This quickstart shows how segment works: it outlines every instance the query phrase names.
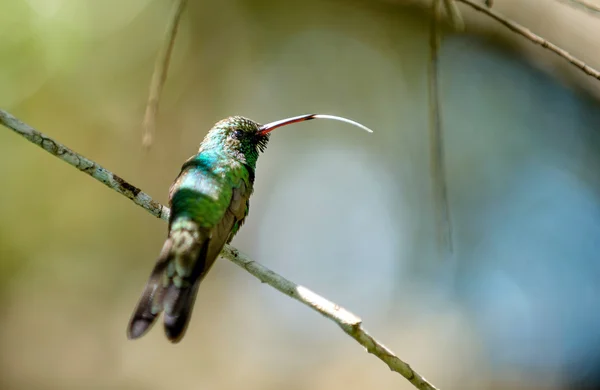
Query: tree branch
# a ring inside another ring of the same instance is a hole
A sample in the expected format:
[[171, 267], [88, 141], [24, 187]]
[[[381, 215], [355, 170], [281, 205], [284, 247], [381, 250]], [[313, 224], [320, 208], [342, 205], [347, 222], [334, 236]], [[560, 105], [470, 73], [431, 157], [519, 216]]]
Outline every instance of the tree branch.
[[596, 15], [600, 13], [600, 5], [598, 5], [588, 0], [560, 0], [564, 3], [567, 3], [568, 5], [582, 9], [588, 12]]
[[137, 205], [142, 207], [156, 217], [166, 220], [168, 220], [170, 213], [170, 209], [153, 200], [150, 196], [113, 173], [94, 162], [81, 155], [17, 119], [9, 113], [0, 109], [0, 123], [16, 132], [31, 142], [39, 146], [48, 152], [66, 162], [81, 171], [91, 176], [117, 192], [133, 201]]
[[441, 16], [442, 0], [434, 0], [432, 4], [432, 12], [430, 26], [430, 59], [428, 67], [429, 105], [430, 110], [429, 117], [430, 172], [435, 209], [436, 228], [439, 246], [443, 252], [443, 256], [451, 256], [453, 251], [453, 242], [447, 186], [447, 178], [445, 169], [444, 148], [442, 128], [439, 82], [439, 64], [438, 57], [441, 40]]
[[588, 65], [583, 61], [573, 56], [565, 50], [554, 44], [534, 33], [527, 28], [507, 18], [499, 13], [488, 7], [471, 0], [454, 0], [465, 4], [476, 10], [489, 16], [502, 24], [514, 32], [521, 35], [531, 41], [551, 51], [565, 59], [588, 75], [600, 80], [600, 71], [593, 68]]
[[[404, 377], [417, 388], [421, 390], [438, 390], [433, 385], [415, 371], [411, 367], [373, 337], [362, 327], [362, 320], [358, 317], [345, 309], [311, 291], [288, 280], [249, 258], [230, 245], [226, 245], [220, 255], [233, 262], [263, 282], [320, 313], [340, 326], [344, 332], [354, 339], [371, 353], [387, 364], [390, 369], [398, 373]], [[155, 216], [164, 220], [168, 220], [170, 212], [168, 208], [155, 201], [148, 195], [103, 167], [61, 144], [50, 137], [41, 133], [19, 120], [9, 113], [0, 109], [0, 124], [14, 131], [33, 143], [41, 147], [48, 152], [101, 182], [110, 188], [125, 196]]]
[[[454, 0], [441, 0], [443, 3], [445, 11], [449, 19], [450, 23], [455, 30], [460, 31], [464, 30], [464, 22], [462, 18], [461, 14]], [[433, 0], [434, 5], [438, 0]], [[435, 8], [435, 4], [434, 6], [431, 8]]]
[[357, 316], [336, 304], [322, 297], [310, 290], [286, 279], [246, 256], [227, 244], [220, 255], [243, 268], [258, 279], [290, 297], [320, 313], [327, 318], [333, 321], [347, 334], [354, 339], [371, 353], [387, 364], [391, 370], [403, 376], [417, 388], [431, 390], [437, 389], [433, 385], [415, 371], [406, 363], [399, 358], [390, 350], [369, 334], [362, 326], [362, 320]]
[[177, 0], [173, 7], [173, 11], [169, 21], [167, 28], [163, 46], [156, 59], [154, 71], [152, 76], [148, 100], [143, 123], [143, 133], [142, 143], [145, 148], [149, 148], [152, 143], [156, 125], [156, 117], [158, 112], [160, 97], [167, 75], [171, 55], [179, 25], [180, 19], [187, 2], [187, 0]]

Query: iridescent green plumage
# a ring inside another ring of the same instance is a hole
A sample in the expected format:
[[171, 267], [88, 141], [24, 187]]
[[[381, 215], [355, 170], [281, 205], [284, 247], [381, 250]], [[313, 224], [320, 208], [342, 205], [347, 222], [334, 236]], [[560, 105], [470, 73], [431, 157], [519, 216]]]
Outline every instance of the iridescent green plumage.
[[313, 119], [332, 119], [352, 124], [370, 132], [369, 128], [348, 119], [329, 115], [309, 114], [273, 122], [262, 126], [248, 119], [237, 116], [228, 118], [216, 123], [202, 142], [198, 153], [184, 164], [179, 175], [171, 187], [169, 194], [171, 213], [168, 236], [128, 326], [127, 334], [130, 339], [140, 338], [148, 331], [160, 313], [164, 311], [164, 326], [167, 337], [173, 342], [178, 342], [183, 336], [189, 322], [200, 282], [208, 272], [226, 243], [230, 242], [243, 223], [248, 213], [250, 195], [252, 194], [256, 163], [260, 152], [264, 151], [268, 142], [270, 132], [278, 127]]
[[265, 149], [269, 135], [259, 133], [260, 125], [244, 117], [231, 117], [217, 123], [209, 132], [201, 144], [198, 154], [189, 159], [183, 166], [169, 193], [171, 212], [168, 237], [128, 327], [128, 338], [139, 338], [150, 328], [160, 313], [164, 311], [164, 326], [167, 337], [174, 343], [183, 337], [192, 312], [199, 284], [210, 269], [225, 244], [232, 240], [248, 213], [250, 196], [253, 189], [254, 173], [259, 152]]

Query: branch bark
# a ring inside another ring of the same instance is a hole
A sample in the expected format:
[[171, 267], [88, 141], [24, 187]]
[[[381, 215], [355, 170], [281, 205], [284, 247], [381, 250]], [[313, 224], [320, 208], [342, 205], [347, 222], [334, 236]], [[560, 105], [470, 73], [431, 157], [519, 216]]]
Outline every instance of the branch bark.
[[600, 80], [600, 71], [597, 70], [588, 65], [583, 61], [573, 56], [565, 50], [536, 34], [527, 28], [511, 20], [483, 4], [480, 4], [472, 0], [455, 0], [467, 5], [476, 10], [483, 13], [497, 21], [516, 33], [521, 35], [531, 41], [551, 51], [565, 59], [588, 75]]
[[177, 0], [173, 7], [173, 11], [169, 20], [169, 24], [166, 31], [163, 47], [157, 56], [151, 82], [148, 101], [143, 122], [143, 133], [142, 143], [145, 148], [149, 148], [152, 144], [156, 125], [156, 117], [157, 117], [161, 93], [166, 80], [168, 70], [171, 56], [181, 16], [188, 0]]
[[453, 241], [447, 185], [447, 178], [445, 168], [445, 161], [442, 127], [439, 82], [439, 64], [438, 57], [441, 40], [441, 18], [442, 0], [434, 0], [432, 4], [432, 12], [430, 26], [430, 57], [428, 67], [429, 105], [430, 110], [429, 117], [430, 172], [435, 209], [435, 218], [439, 246], [444, 256], [451, 256], [453, 252]]
[[[398, 373], [404, 377], [417, 388], [421, 390], [438, 390], [429, 382], [366, 331], [362, 326], [362, 319], [347, 310], [304, 287], [296, 284], [255, 261], [232, 246], [226, 245], [220, 255], [233, 262], [260, 280], [288, 296], [318, 312], [335, 323], [347, 334], [355, 340], [369, 352], [388, 365], [391, 370]], [[155, 216], [167, 221], [171, 212], [168, 208], [155, 201], [148, 195], [118, 176], [83, 156], [19, 120], [9, 113], [0, 109], [0, 123], [48, 152], [101, 182], [110, 188], [125, 196]]]
[[588, 12], [595, 14], [599, 14], [600, 12], [600, 5], [592, 2], [588, 0], [562, 0], [562, 2], [564, 2], [572, 6], [580, 8]]

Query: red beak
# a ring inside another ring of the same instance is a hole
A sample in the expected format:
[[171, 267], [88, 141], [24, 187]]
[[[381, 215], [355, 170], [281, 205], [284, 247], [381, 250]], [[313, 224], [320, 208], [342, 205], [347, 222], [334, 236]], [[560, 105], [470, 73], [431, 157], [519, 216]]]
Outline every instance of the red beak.
[[285, 126], [291, 124], [305, 121], [315, 119], [328, 119], [340, 121], [359, 127], [368, 132], [373, 132], [369, 128], [359, 123], [346, 118], [329, 115], [321, 114], [307, 114], [305, 115], [297, 116], [273, 122], [263, 125], [259, 128], [258, 135], [262, 136], [266, 135], [275, 129], [279, 127]]
[[266, 135], [275, 129], [279, 127], [285, 126], [291, 124], [301, 122], [308, 120], [315, 119], [315, 114], [300, 115], [302, 116], [293, 117], [273, 122], [263, 125], [259, 129], [258, 134], [262, 136]]

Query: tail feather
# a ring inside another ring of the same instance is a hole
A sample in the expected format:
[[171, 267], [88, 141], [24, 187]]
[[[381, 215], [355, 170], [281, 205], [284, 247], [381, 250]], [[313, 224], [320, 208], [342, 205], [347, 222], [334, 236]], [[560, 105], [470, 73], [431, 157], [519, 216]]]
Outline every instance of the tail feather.
[[127, 328], [127, 337], [130, 339], [136, 339], [141, 337], [148, 332], [156, 320], [156, 318], [163, 309], [154, 303], [161, 301], [154, 298], [163, 294], [164, 287], [163, 287], [161, 282], [163, 269], [159, 269], [156, 266], [144, 290]]
[[200, 284], [200, 280], [198, 280], [193, 286], [182, 289], [179, 289], [172, 285], [167, 295], [167, 297], [172, 290], [174, 293], [173, 305], [170, 311], [165, 310], [164, 317], [164, 330], [167, 337], [171, 342], [176, 343], [182, 339], [187, 329], [192, 313], [197, 295], [198, 288]]
[[163, 280], [163, 276], [168, 264], [171, 255], [172, 239], [167, 239], [164, 245], [158, 260], [151, 274], [129, 323], [127, 330], [127, 335], [129, 339], [136, 339], [142, 337], [153, 325], [158, 315], [162, 310], [162, 297], [165, 291]]
[[200, 282], [205, 272], [206, 258], [210, 240], [207, 236], [200, 237], [200, 232], [185, 229], [172, 231], [165, 244], [129, 324], [127, 332], [129, 339], [135, 339], [141, 337], [151, 328], [159, 314], [164, 311], [164, 328], [167, 338], [174, 343], [180, 341], [184, 335], [191, 316]]
[[197, 292], [205, 270], [205, 262], [210, 241], [209, 239], [205, 239], [196, 260], [191, 273], [189, 277], [185, 277], [178, 283], [172, 282], [167, 289], [163, 300], [164, 316], [164, 328], [166, 336], [171, 342], [175, 343], [181, 340], [185, 333], [191, 317], [197, 295]]

